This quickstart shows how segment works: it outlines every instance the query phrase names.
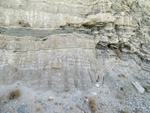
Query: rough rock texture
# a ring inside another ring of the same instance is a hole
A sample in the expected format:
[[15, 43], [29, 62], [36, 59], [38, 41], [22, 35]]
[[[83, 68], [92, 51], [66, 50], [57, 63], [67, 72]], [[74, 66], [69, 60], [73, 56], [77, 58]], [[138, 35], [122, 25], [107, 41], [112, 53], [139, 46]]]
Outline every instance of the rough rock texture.
[[[38, 113], [78, 113], [84, 111], [90, 113], [90, 108], [88, 105], [88, 100], [93, 97], [96, 101], [96, 113], [102, 112], [105, 113], [129, 112], [140, 113], [150, 113], [150, 98], [148, 89], [144, 94], [138, 93], [132, 85], [132, 82], [139, 82], [144, 88], [148, 88], [150, 85], [150, 17], [150, 0], [0, 0], [0, 113], [12, 112], [17, 113]], [[7, 97], [9, 91], [16, 88], [21, 90], [21, 95], [18, 99], [10, 101]], [[53, 97], [53, 100], [48, 98]]]

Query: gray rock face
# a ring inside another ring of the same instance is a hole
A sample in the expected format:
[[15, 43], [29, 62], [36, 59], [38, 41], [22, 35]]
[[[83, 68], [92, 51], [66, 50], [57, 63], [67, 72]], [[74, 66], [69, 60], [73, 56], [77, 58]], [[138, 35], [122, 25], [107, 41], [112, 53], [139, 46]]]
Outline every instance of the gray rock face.
[[[149, 105], [149, 101], [145, 101], [148, 105], [143, 105], [142, 100], [137, 100], [139, 104], [127, 96], [135, 97], [133, 87], [130, 83], [137, 81], [142, 85], [149, 84], [150, 76], [150, 6], [150, 0], [122, 0], [43, 0], [0, 0], [0, 89], [5, 89], [4, 87], [8, 85], [11, 89], [11, 85], [19, 82], [23, 85], [24, 89], [28, 88], [33, 93], [31, 89], [38, 91], [53, 91], [55, 98], [53, 101], [57, 102], [59, 99], [64, 102], [63, 104], [53, 103], [54, 104], [63, 106], [58, 109], [48, 102], [42, 103], [45, 105], [51, 105], [44, 110], [41, 106], [36, 106], [36, 110], [32, 106], [30, 111], [28, 104], [23, 105], [17, 104], [20, 107], [15, 110], [19, 112], [35, 112], [37, 111], [46, 113], [49, 109], [51, 113], [58, 112], [67, 112], [71, 113], [69, 106], [76, 106], [75, 103], [83, 103], [82, 100], [87, 100], [86, 96], [90, 97], [94, 96], [101, 102], [98, 102], [99, 106], [105, 105], [110, 107], [108, 109], [105, 107], [97, 108], [101, 112], [115, 113], [125, 105], [133, 112], [140, 106], [143, 113], [150, 111], [146, 106]], [[7, 108], [10, 105], [2, 105], [1, 100], [0, 103], [0, 112], [11, 112]], [[86, 101], [82, 107], [89, 111]], [[125, 101], [116, 101], [115, 94], [117, 94], [117, 97]], [[48, 97], [43, 97], [48, 93], [43, 93], [39, 100]], [[136, 95], [145, 99], [150, 97], [144, 96]], [[105, 100], [105, 95], [109, 94], [109, 98]], [[84, 91], [88, 94], [77, 92], [75, 91]], [[78, 108], [72, 112], [80, 112]], [[0, 94], [0, 100], [2, 97], [6, 94]], [[124, 105], [117, 105], [113, 103], [121, 103]], [[100, 86], [95, 87], [95, 83]], [[27, 103], [30, 101], [29, 95]], [[132, 102], [136, 104], [132, 107]], [[25, 99], [20, 102], [26, 102]], [[33, 105], [36, 103], [32, 102], [30, 103]], [[27, 95], [24, 91], [23, 95]], [[65, 92], [69, 92], [66, 94], [62, 94]], [[66, 100], [61, 99], [66, 97]], [[38, 99], [32, 99], [36, 101]]]
[[[1, 50], [0, 55], [1, 73], [3, 73], [0, 80], [0, 84], [9, 84], [19, 80], [26, 81], [29, 86], [34, 86], [35, 88], [48, 89], [61, 89], [70, 88], [68, 89], [77, 88], [86, 89], [93, 83], [94, 83], [97, 77], [97, 72], [101, 70], [96, 68], [102, 65], [97, 63], [99, 59], [98, 56], [106, 56], [101, 52], [104, 50], [114, 51], [115, 48], [126, 54], [136, 54], [140, 60], [133, 58], [141, 67], [144, 70], [149, 71], [150, 49], [148, 45], [150, 44], [149, 37], [149, 25], [143, 21], [148, 21], [147, 12], [149, 9], [148, 5], [150, 3], [144, 4], [139, 1], [134, 1], [134, 0], [125, 2], [121, 1], [100, 0], [96, 1], [85, 0], [81, 1], [68, 1], [62, 0], [52, 1], [32, 1], [34, 0], [26, 1], [22, 0], [10, 1], [0, 1], [1, 26], [0, 45]], [[107, 57], [115, 56], [115, 52], [107, 55]], [[135, 5], [138, 8], [134, 8]], [[140, 8], [141, 12], [138, 11]]]
[[4, 37], [6, 36], [1, 35], [1, 40], [4, 41], [3, 46], [5, 49], [1, 51], [1, 71], [2, 75], [0, 83], [3, 84], [10, 84], [15, 82], [18, 80], [24, 81], [30, 86], [32, 86], [38, 89], [52, 89], [57, 91], [62, 90], [75, 88], [86, 89], [91, 86], [91, 84], [95, 82], [95, 72], [96, 74], [95, 68], [96, 66], [94, 58], [95, 58], [94, 42], [93, 37], [89, 36], [85, 36], [74, 34], [63, 34], [61, 35], [52, 35], [44, 38], [44, 39], [32, 37], [14, 37], [10, 36]]

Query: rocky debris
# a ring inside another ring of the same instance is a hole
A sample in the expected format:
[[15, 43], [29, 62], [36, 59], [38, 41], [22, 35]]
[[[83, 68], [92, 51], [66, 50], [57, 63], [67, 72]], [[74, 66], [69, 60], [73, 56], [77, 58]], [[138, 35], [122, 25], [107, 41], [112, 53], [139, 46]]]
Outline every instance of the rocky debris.
[[91, 92], [92, 95], [96, 96], [97, 94], [97, 92]]
[[137, 82], [133, 82], [131, 83], [135, 86], [134, 87], [139, 91], [137, 92], [144, 93], [145, 89]]
[[100, 86], [99, 84], [95, 84], [95, 85], [98, 89]]
[[54, 97], [50, 96], [48, 99], [48, 101], [54, 100]]
[[123, 74], [119, 74], [118, 77], [122, 78], [126, 78], [127, 77]]

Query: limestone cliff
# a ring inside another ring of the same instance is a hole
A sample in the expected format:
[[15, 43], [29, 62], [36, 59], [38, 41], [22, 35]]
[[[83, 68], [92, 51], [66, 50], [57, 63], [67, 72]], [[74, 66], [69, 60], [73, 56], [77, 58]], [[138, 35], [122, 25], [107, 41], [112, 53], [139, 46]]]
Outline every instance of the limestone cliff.
[[[58, 92], [79, 90], [83, 91], [87, 91], [92, 88], [95, 83], [101, 83], [105, 77], [105, 84], [110, 88], [117, 88], [119, 84], [126, 84], [136, 80], [144, 84], [150, 84], [150, 29], [150, 0], [0, 0], [0, 74], [0, 85], [10, 85], [19, 81], [26, 86], [37, 90], [54, 91]], [[125, 75], [126, 79], [118, 83], [118, 75], [122, 74]], [[143, 112], [147, 113], [149, 109], [144, 109]], [[115, 112], [115, 110], [111, 112]]]
[[[81, 54], [83, 54], [85, 62], [89, 56], [87, 57], [84, 51], [92, 51], [88, 49], [92, 49], [93, 52], [89, 55], [94, 58], [89, 58], [90, 60], [92, 59], [99, 60], [98, 56], [104, 56], [103, 52], [107, 54], [107, 56], [113, 58], [115, 55], [114, 50], [118, 49], [121, 53], [120, 59], [123, 60], [126, 55], [135, 61], [144, 70], [149, 71], [150, 54], [150, 37], [149, 20], [150, 2], [147, 0], [143, 2], [140, 0], [126, 0], [128, 1], [120, 0], [68, 0], [44, 0], [46, 1], [40, 0], [7, 0], [3, 1], [1, 0], [0, 3], [0, 20], [1, 30], [0, 28], [1, 36], [1, 46], [0, 44], [1, 52], [1, 59], [2, 67], [8, 65], [12, 66], [14, 68], [22, 70], [22, 68], [29, 68], [29, 70], [33, 68], [43, 68], [45, 61], [48, 66], [51, 58], [57, 60], [54, 58], [59, 57], [58, 60], [62, 59], [63, 53], [66, 58], [70, 53], [72, 61], [70, 62], [75, 62], [76, 56], [81, 57]], [[71, 52], [64, 53], [62, 49], [65, 51], [71, 50]], [[76, 48], [78, 52], [72, 50]], [[57, 54], [53, 57], [53, 52]], [[47, 51], [51, 51], [52, 53], [48, 53]], [[61, 51], [62, 53], [58, 54], [60, 53], [56, 51]], [[4, 77], [0, 83], [2, 84]], [[89, 68], [88, 64], [85, 65]], [[47, 56], [45, 55], [50, 55], [51, 57]], [[17, 79], [14, 77], [14, 81]], [[15, 75], [18, 76], [23, 76], [21, 75]], [[93, 56], [95, 53], [95, 57]]]

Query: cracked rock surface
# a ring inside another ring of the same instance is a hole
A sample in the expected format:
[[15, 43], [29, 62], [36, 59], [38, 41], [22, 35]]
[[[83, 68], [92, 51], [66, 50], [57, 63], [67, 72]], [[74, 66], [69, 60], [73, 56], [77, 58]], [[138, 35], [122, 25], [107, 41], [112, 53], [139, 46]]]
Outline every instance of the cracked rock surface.
[[[150, 108], [150, 41], [150, 0], [66, 0], [0, 0], [0, 113], [83, 113], [81, 112], [90, 113], [150, 113]], [[138, 83], [144, 89], [144, 93], [138, 92], [132, 83], [134, 82]], [[11, 99], [7, 97], [12, 91], [19, 90], [19, 95], [13, 93]]]

